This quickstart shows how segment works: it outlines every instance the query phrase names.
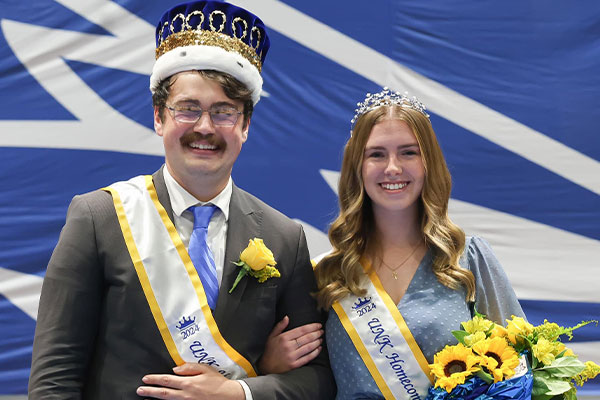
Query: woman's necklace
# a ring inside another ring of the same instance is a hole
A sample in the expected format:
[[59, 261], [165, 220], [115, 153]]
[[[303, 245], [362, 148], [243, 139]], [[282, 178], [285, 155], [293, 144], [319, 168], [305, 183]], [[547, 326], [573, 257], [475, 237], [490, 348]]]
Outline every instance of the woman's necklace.
[[390, 267], [389, 265], [385, 263], [382, 257], [378, 256], [381, 262], [381, 264], [390, 270], [394, 279], [397, 280], [398, 278], [396, 271], [406, 263], [416, 251], [419, 248], [421, 243], [418, 243], [414, 248], [405, 260], [394, 268]]

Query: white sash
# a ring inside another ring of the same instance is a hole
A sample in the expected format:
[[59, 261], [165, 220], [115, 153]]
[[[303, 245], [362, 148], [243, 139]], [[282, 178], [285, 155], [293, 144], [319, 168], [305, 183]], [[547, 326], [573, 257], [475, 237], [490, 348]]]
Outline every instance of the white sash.
[[433, 384], [428, 363], [396, 306], [383, 287], [374, 271], [368, 274], [367, 261], [361, 261], [366, 275], [361, 283], [361, 287], [367, 290], [366, 296], [358, 298], [352, 295], [346, 297], [332, 306], [350, 337], [353, 343], [379, 388], [385, 399], [425, 399], [429, 388]]
[[220, 333], [211, 313], [200, 279], [184, 245], [166, 211], [158, 200], [151, 176], [138, 176], [124, 182], [118, 182], [104, 189], [112, 194], [118, 218], [128, 250], [155, 320], [169, 353], [178, 366], [186, 362], [196, 362], [211, 365], [226, 377], [236, 379], [257, 375], [250, 363], [226, 342]]

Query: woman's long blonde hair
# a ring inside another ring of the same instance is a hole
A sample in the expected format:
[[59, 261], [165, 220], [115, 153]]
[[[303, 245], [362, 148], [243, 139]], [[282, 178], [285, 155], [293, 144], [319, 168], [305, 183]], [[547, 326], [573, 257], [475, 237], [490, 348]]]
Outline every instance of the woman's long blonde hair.
[[360, 280], [364, 273], [359, 261], [366, 251], [375, 245], [368, 242], [375, 237], [375, 225], [370, 199], [365, 191], [362, 176], [362, 169], [364, 150], [374, 124], [386, 119], [396, 119], [406, 122], [415, 135], [421, 151], [421, 155], [425, 169], [425, 180], [420, 198], [421, 228], [426, 245], [433, 252], [433, 271], [440, 283], [452, 289], [466, 288], [466, 301], [474, 301], [475, 287], [473, 273], [459, 266], [459, 260], [465, 246], [465, 233], [448, 217], [448, 205], [451, 189], [451, 178], [444, 157], [429, 119], [420, 112], [410, 108], [392, 105], [378, 107], [360, 116], [345, 147], [338, 190], [340, 210], [339, 215], [332, 224], [329, 230], [329, 238], [333, 248], [332, 252], [321, 260], [315, 270], [318, 288], [316, 297], [320, 307], [327, 310], [332, 304], [350, 294], [361, 296], [365, 294], [365, 290], [360, 287]]

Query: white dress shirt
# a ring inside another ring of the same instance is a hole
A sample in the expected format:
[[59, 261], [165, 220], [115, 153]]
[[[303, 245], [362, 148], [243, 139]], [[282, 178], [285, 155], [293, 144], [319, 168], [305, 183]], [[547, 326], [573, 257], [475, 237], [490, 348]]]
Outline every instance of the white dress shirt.
[[218, 283], [220, 288], [222, 279], [225, 257], [225, 253], [228, 225], [229, 207], [232, 191], [232, 179], [230, 178], [225, 188], [215, 197], [207, 202], [201, 202], [186, 190], [174, 179], [166, 166], [163, 170], [166, 187], [168, 191], [173, 212], [174, 224], [187, 250], [188, 249], [190, 236], [193, 230], [193, 222], [194, 218], [193, 213], [187, 209], [193, 206], [200, 205], [213, 204], [217, 208], [212, 216], [208, 226], [207, 241], [209, 247], [213, 254], [215, 263]]
[[[207, 202], [203, 202], [198, 200], [178, 183], [172, 176], [165, 165], [163, 171], [165, 183], [169, 196], [173, 213], [174, 223], [175, 227], [187, 250], [188, 249], [190, 237], [193, 230], [193, 223], [194, 217], [192, 212], [188, 210], [189, 207], [200, 205], [212, 204], [217, 207], [209, 223], [207, 235], [207, 242], [209, 247], [213, 254], [217, 275], [218, 284], [220, 288], [222, 280], [225, 258], [226, 241], [228, 226], [229, 208], [232, 191], [232, 179], [230, 178], [225, 188], [216, 196]], [[251, 392], [248, 385], [243, 380], [238, 380], [244, 391], [246, 400], [253, 400]]]

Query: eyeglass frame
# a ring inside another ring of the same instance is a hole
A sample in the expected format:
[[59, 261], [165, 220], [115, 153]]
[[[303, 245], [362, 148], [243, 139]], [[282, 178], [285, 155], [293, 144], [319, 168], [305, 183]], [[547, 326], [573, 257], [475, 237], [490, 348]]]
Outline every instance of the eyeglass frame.
[[236, 110], [232, 115], [236, 115], [236, 119], [233, 123], [225, 125], [215, 122], [213, 118], [213, 112], [217, 110], [210, 109], [206, 111], [200, 107], [193, 107], [199, 111], [198, 117], [194, 122], [188, 121], [182, 121], [178, 120], [175, 116], [175, 111], [182, 111], [186, 108], [179, 107], [181, 108], [174, 107], [174, 105], [169, 105], [165, 103], [165, 107], [169, 112], [174, 120], [179, 123], [188, 124], [196, 124], [200, 119], [205, 112], [209, 114], [209, 118], [211, 122], [214, 126], [225, 127], [231, 127], [235, 126], [239, 119], [240, 114], [241, 116], [245, 112], [240, 111], [236, 108], [232, 106], [228, 107], [229, 110]]

